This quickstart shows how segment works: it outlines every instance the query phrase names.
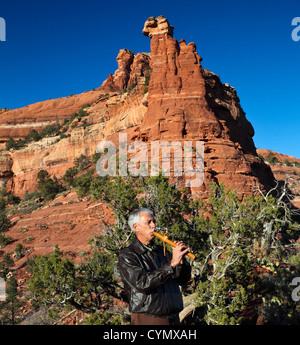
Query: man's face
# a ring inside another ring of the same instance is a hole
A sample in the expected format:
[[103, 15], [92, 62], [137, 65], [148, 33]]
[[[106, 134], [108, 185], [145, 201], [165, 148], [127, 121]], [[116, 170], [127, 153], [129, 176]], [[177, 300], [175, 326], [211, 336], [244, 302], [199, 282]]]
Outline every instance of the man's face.
[[139, 241], [140, 241], [147, 246], [154, 237], [153, 232], [155, 228], [155, 220], [153, 216], [151, 214], [147, 213], [140, 213], [140, 219], [139, 223], [135, 223], [134, 226], [136, 231], [136, 235]]

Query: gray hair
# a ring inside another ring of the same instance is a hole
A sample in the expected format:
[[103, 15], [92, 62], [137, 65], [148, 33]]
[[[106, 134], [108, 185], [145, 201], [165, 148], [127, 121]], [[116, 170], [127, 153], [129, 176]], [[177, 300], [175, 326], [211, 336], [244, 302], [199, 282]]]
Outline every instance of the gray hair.
[[140, 219], [140, 214], [143, 213], [147, 213], [152, 215], [153, 217], [153, 211], [147, 208], [139, 208], [130, 213], [129, 217], [128, 218], [128, 224], [130, 228], [134, 233], [135, 231], [135, 230], [133, 226], [134, 223], [139, 223]]

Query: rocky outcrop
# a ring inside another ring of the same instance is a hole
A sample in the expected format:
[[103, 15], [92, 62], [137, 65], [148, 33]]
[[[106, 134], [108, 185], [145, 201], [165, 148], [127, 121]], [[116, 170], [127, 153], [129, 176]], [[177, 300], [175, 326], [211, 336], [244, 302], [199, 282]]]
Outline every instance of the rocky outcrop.
[[154, 17], [149, 17], [146, 22], [142, 31], [144, 35], [149, 37], [152, 38], [154, 34], [155, 35], [157, 34], [161, 35], [162, 34], [166, 34], [172, 37], [173, 37], [173, 33], [174, 27], [170, 25], [168, 21], [165, 17], [161, 16], [160, 16], [156, 18]]
[[150, 55], [145, 53], [138, 53], [134, 56], [133, 52], [126, 49], [121, 49], [117, 57], [118, 68], [113, 75], [109, 74], [107, 79], [102, 83], [100, 90], [105, 91], [118, 91], [126, 89], [130, 86], [137, 85], [140, 81], [140, 77], [149, 77], [149, 67]]
[[6, 142], [11, 135], [15, 140], [26, 137], [30, 132], [33, 129], [40, 131], [48, 125], [57, 122], [63, 121], [64, 119], [68, 119], [73, 112], [78, 112], [84, 104], [93, 104], [100, 96], [101, 92], [97, 90], [85, 92], [77, 95], [72, 95], [65, 97], [35, 103], [21, 108], [0, 112], [0, 148], [4, 148]]
[[173, 37], [173, 28], [163, 16], [156, 18], [150, 17], [146, 22], [142, 33], [151, 38], [151, 57], [150, 66], [152, 71], [150, 80], [148, 96], [148, 108], [141, 125], [136, 129], [134, 138], [148, 142], [155, 140], [196, 140], [205, 142], [204, 160], [205, 168], [205, 179], [202, 189], [205, 189], [210, 181], [223, 182], [236, 190], [250, 193], [253, 185], [261, 184], [268, 189], [274, 180], [273, 175], [269, 167], [258, 158], [252, 138], [254, 131], [251, 125], [247, 120], [241, 107], [235, 89], [226, 84], [222, 84], [218, 76], [202, 68], [201, 63], [202, 58], [198, 54], [194, 43], [187, 44], [183, 39], [179, 42]]
[[270, 150], [264, 149], [258, 149], [257, 152], [262, 159], [269, 165], [277, 181], [282, 184], [288, 180], [291, 182], [289, 186], [291, 194], [293, 198], [293, 203], [297, 205], [298, 208], [300, 208], [300, 159], [298, 159], [293, 156], [283, 154], [275, 152]]
[[62, 177], [68, 168], [72, 167], [76, 159], [81, 155], [91, 157], [96, 151], [97, 143], [113, 134], [125, 129], [128, 131], [131, 128], [139, 125], [142, 121], [147, 108], [142, 102], [144, 86], [138, 84], [131, 93], [115, 93], [111, 92], [109, 97], [93, 103], [91, 107], [87, 108], [88, 115], [83, 119], [87, 122], [86, 126], [78, 122], [76, 127], [72, 129], [72, 123], [67, 132], [68, 136], [61, 139], [60, 136], [48, 137], [42, 139], [37, 142], [32, 142], [22, 149], [3, 152], [0, 156], [0, 180], [6, 185], [7, 189], [16, 195], [23, 197], [26, 191], [31, 192], [37, 188], [37, 175], [40, 170], [44, 169], [48, 171], [50, 175], [54, 175], [58, 178]]
[[1, 156], [0, 154], [0, 187], [2, 188], [6, 186], [7, 181], [13, 177], [12, 168], [13, 162], [11, 158], [6, 154], [2, 154]]
[[45, 169], [60, 178], [81, 154], [92, 156], [99, 141], [105, 139], [117, 142], [118, 133], [128, 133], [128, 144], [136, 139], [150, 144], [154, 141], [204, 141], [204, 182], [200, 189], [205, 192], [210, 181], [224, 183], [242, 193], [251, 193], [253, 185], [260, 185], [267, 189], [272, 185], [274, 177], [269, 166], [258, 157], [252, 138], [254, 134], [253, 127], [246, 118], [235, 89], [227, 84], [223, 84], [217, 75], [202, 68], [202, 59], [198, 54], [194, 43], [187, 43], [183, 40], [178, 42], [173, 36], [173, 28], [163, 16], [156, 18], [150, 17], [146, 22], [142, 33], [151, 38], [151, 53], [133, 53], [126, 49], [121, 49], [117, 57], [118, 69], [105, 80], [100, 88], [79, 95], [37, 103], [23, 108], [3, 112], [0, 117], [0, 141], [4, 142], [11, 135], [16, 139], [33, 128], [37, 129], [50, 122], [69, 118], [69, 114], [79, 110], [86, 102], [92, 105], [87, 109], [86, 126], [77, 120], [79, 126], [68, 130], [69, 137], [59, 140], [60, 138], [46, 138], [36, 143], [32, 143], [22, 150], [6, 152], [4, 160], [8, 168], [5, 173], [8, 178], [7, 186], [16, 194], [22, 196], [26, 190], [31, 191], [36, 188], [36, 177], [39, 169]]

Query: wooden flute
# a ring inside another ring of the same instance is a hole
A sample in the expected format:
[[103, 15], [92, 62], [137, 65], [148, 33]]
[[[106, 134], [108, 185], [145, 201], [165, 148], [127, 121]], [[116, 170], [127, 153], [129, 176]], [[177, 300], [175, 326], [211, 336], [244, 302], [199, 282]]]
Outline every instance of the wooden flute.
[[[166, 243], [172, 246], [172, 247], [176, 247], [178, 245], [172, 241], [165, 235], [160, 235], [162, 234], [155, 232], [157, 231], [153, 231], [153, 235], [154, 235], [161, 240]], [[189, 257], [193, 260], [195, 260], [195, 255], [189, 252], [186, 255]]]

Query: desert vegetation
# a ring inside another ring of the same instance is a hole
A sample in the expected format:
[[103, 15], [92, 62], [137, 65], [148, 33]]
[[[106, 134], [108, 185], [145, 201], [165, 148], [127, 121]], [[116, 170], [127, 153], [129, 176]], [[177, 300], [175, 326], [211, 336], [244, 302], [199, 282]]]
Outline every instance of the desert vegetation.
[[[85, 314], [83, 324], [129, 324], [129, 316], [126, 297], [118, 275], [117, 256], [120, 250], [129, 243], [133, 236], [127, 224], [127, 218], [130, 212], [140, 206], [152, 208], [156, 215], [157, 227], [167, 230], [170, 238], [184, 240], [196, 255], [196, 260], [191, 262], [193, 275], [191, 282], [182, 289], [187, 306], [181, 314], [182, 324], [238, 324], [258, 322], [262, 324], [298, 324], [300, 319], [299, 305], [291, 298], [293, 278], [300, 275], [299, 233], [299, 214], [290, 202], [290, 189], [295, 181], [289, 180], [265, 194], [258, 187], [255, 196], [238, 198], [237, 193], [223, 185], [211, 184], [208, 199], [193, 198], [186, 189], [180, 189], [165, 176], [141, 178], [137, 177], [96, 177], [92, 162], [97, 160], [81, 156], [72, 168], [67, 171], [61, 181], [42, 170], [39, 174], [38, 190], [34, 197], [42, 197], [46, 202], [65, 190], [75, 189], [80, 197], [91, 197], [106, 204], [114, 216], [114, 222], [108, 223], [100, 211], [101, 234], [90, 239], [91, 255], [82, 252], [81, 264], [76, 264], [69, 258], [65, 258], [59, 247], [55, 246], [53, 253], [27, 259], [27, 268], [30, 274], [25, 295], [19, 296], [14, 282], [14, 262], [10, 255], [5, 255], [1, 260], [0, 273], [7, 281], [18, 302], [12, 308], [11, 299], [1, 306], [1, 323], [14, 324], [22, 321], [17, 309], [25, 302], [30, 303], [33, 312], [44, 311], [43, 323], [60, 323], [66, 312], [77, 310]], [[10, 225], [3, 202], [1, 224], [2, 247], [6, 245], [5, 234]], [[14, 254], [15, 260], [24, 255], [24, 248], [18, 245]], [[30, 200], [29, 194], [25, 197]]]

